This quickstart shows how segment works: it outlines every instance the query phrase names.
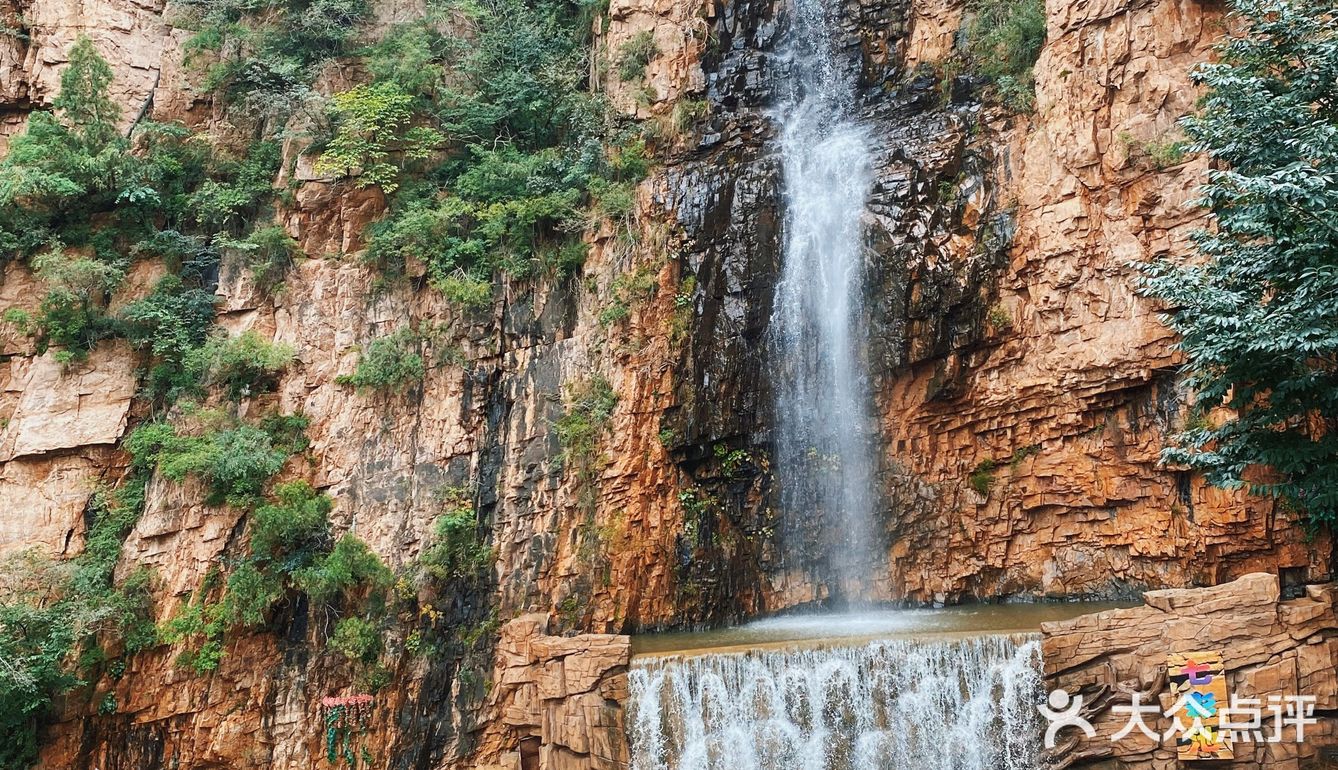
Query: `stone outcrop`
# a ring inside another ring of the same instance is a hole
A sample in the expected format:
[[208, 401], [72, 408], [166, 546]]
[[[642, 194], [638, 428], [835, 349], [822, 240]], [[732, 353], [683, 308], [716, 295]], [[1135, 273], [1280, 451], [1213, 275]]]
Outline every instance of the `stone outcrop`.
[[519, 749], [499, 755], [496, 765], [483, 766], [491, 770], [529, 770], [536, 768], [563, 770], [626, 768], [629, 760], [622, 707], [627, 697], [627, 668], [630, 658], [630, 639], [626, 636], [585, 634], [569, 637], [545, 636], [547, 615], [525, 615], [503, 626], [496, 651], [496, 664], [489, 704], [499, 707], [499, 727], [512, 731], [518, 738]]
[[[1158, 704], [1164, 713], [1174, 705], [1166, 686], [1166, 654], [1205, 650], [1222, 652], [1228, 680], [1228, 693], [1259, 700], [1264, 709], [1266, 735], [1273, 733], [1268, 697], [1313, 696], [1318, 724], [1305, 726], [1305, 741], [1297, 744], [1292, 729], [1281, 742], [1237, 741], [1231, 767], [1300, 770], [1322, 754], [1330, 759], [1338, 741], [1338, 642], [1337, 585], [1307, 585], [1304, 597], [1281, 600], [1277, 575], [1255, 573], [1216, 587], [1187, 590], [1175, 589], [1148, 592], [1143, 607], [1110, 611], [1043, 625], [1043, 656], [1046, 688], [1083, 696], [1082, 716], [1097, 730], [1091, 739], [1075, 728], [1062, 731], [1049, 758], [1054, 768], [1095, 768], [1127, 770], [1170, 770], [1178, 766], [1171, 741], [1156, 741], [1137, 730], [1115, 742], [1111, 738], [1130, 721], [1113, 707], [1130, 705], [1136, 694], [1142, 704]], [[1171, 726], [1172, 718], [1149, 714], [1144, 720], [1153, 731], [1164, 734]]]
[[[1188, 76], [1195, 63], [1207, 60], [1222, 23], [1220, 6], [1195, 0], [1047, 4], [1048, 41], [1036, 68], [1036, 114], [1022, 118], [986, 111], [983, 121], [998, 137], [995, 168], [1014, 228], [1008, 260], [997, 273], [997, 289], [968, 313], [983, 332], [919, 356], [913, 343], [906, 372], [897, 373], [881, 391], [892, 489], [893, 572], [900, 594], [947, 599], [1024, 591], [1049, 594], [1118, 593], [1128, 588], [1214, 584], [1257, 569], [1310, 568], [1316, 580], [1326, 576], [1327, 542], [1306, 543], [1294, 519], [1268, 501], [1212, 490], [1199, 476], [1158, 464], [1159, 451], [1185, 420], [1188, 395], [1176, 379], [1173, 338], [1158, 320], [1156, 304], [1137, 296], [1134, 263], [1193, 251], [1188, 236], [1204, 222], [1194, 202], [1206, 161], [1192, 157], [1159, 170], [1147, 158], [1148, 148], [1177, 140], [1176, 119], [1192, 110], [1197, 93]], [[916, 3], [929, 18], [916, 17], [911, 50], [924, 63], [941, 50], [942, 29], [954, 11]]]

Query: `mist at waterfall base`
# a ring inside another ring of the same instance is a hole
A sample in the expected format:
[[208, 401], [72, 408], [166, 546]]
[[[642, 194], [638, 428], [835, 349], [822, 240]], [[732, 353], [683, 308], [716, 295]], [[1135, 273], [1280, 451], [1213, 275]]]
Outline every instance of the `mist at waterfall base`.
[[1040, 717], [1035, 707], [1042, 695], [1038, 640], [1024, 636], [980, 636], [932, 641], [886, 640], [861, 645], [635, 659], [629, 675], [632, 770], [1035, 770], [1039, 767]]
[[875, 548], [872, 424], [864, 348], [857, 320], [863, 300], [863, 212], [872, 181], [869, 131], [850, 115], [855, 77], [835, 54], [832, 22], [822, 0], [797, 0], [785, 59], [789, 76], [781, 79], [793, 89], [774, 112], [780, 125], [784, 219], [783, 261], [769, 333], [776, 370], [776, 426], [775, 459], [778, 472], [784, 550], [791, 566], [803, 568], [837, 600], [857, 600], [867, 594]]

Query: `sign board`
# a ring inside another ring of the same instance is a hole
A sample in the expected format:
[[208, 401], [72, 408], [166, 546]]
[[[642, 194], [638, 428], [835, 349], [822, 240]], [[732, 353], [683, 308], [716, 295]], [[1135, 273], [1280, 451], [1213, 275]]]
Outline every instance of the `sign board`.
[[1198, 651], [1179, 654], [1174, 652], [1167, 657], [1167, 671], [1171, 698], [1173, 703], [1171, 715], [1176, 722], [1176, 741], [1178, 757], [1181, 761], [1226, 760], [1234, 758], [1232, 746], [1221, 729], [1221, 710], [1228, 707], [1228, 696], [1224, 662], [1220, 651]]

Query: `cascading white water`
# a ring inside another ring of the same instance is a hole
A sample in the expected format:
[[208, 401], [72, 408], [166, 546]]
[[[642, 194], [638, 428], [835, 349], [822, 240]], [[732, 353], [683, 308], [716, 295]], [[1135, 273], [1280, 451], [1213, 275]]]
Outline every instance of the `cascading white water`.
[[629, 675], [632, 770], [1035, 770], [1039, 766], [1040, 718], [1035, 706], [1042, 694], [1038, 641], [1030, 637], [988, 636], [929, 642], [885, 641], [859, 646], [635, 659]]
[[795, 0], [795, 18], [790, 26], [788, 83], [792, 91], [779, 107], [785, 234], [782, 273], [776, 291], [770, 334], [778, 367], [775, 379], [778, 433], [775, 452], [788, 553], [806, 549], [799, 563], [826, 564], [826, 573], [818, 576], [834, 592], [856, 599], [866, 594], [872, 538], [873, 481], [869, 399], [863, 342], [856, 321], [863, 293], [863, 236], [861, 218], [872, 181], [869, 134], [851, 112], [856, 74], [836, 56], [835, 17], [826, 0]]

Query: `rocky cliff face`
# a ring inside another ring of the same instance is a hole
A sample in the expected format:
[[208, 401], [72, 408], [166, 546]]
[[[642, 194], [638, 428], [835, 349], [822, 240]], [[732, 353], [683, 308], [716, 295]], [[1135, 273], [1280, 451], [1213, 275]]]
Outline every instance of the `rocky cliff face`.
[[[1192, 109], [1196, 95], [1187, 75], [1196, 62], [1207, 60], [1223, 19], [1215, 4], [1188, 2], [1047, 3], [1048, 41], [1037, 65], [1037, 112], [1025, 122], [984, 112], [996, 192], [1013, 225], [1011, 244], [984, 291], [968, 278], [958, 284], [982, 293], [959, 306], [957, 328], [935, 345], [911, 339], [902, 369], [882, 388], [891, 488], [901, 504], [892, 506], [894, 578], [906, 595], [946, 598], [1028, 591], [1052, 594], [1117, 592], [1126, 587], [1214, 584], [1256, 569], [1324, 567], [1325, 544], [1305, 545], [1289, 518], [1271, 504], [1210, 489], [1198, 478], [1156, 464], [1168, 432], [1184, 424], [1187, 395], [1176, 379], [1173, 343], [1149, 302], [1134, 295], [1130, 263], [1191, 250], [1187, 236], [1204, 223], [1194, 199], [1205, 161], [1189, 158], [1160, 169], [1149, 153], [1176, 137], [1175, 120]], [[923, 24], [925, 42], [910, 49], [932, 52], [943, 36], [943, 22]], [[913, 277], [971, 264], [960, 257], [910, 270]], [[990, 483], [974, 489], [961, 479], [985, 467]]]
[[[517, 642], [573, 632], [615, 632], [736, 617], [823, 598], [821, 555], [781, 553], [774, 490], [767, 332], [781, 239], [779, 168], [767, 106], [785, 66], [776, 49], [787, 18], [782, 3], [613, 0], [599, 42], [608, 51], [647, 31], [657, 43], [641, 92], [605, 73], [602, 85], [623, 112], [668, 124], [683, 103], [702, 101], [705, 118], [660, 142], [660, 168], [640, 187], [636, 244], [603, 229], [586, 234], [593, 251], [578, 277], [504, 282], [492, 308], [461, 312], [415, 278], [372, 293], [375, 271], [357, 260], [363, 228], [385, 210], [383, 196], [318, 178], [290, 146], [294, 197], [279, 219], [306, 252], [275, 298], [256, 290], [247, 271], [226, 265], [219, 287], [221, 324], [292, 345], [297, 361], [270, 400], [310, 417], [311, 459], [285, 469], [333, 496], [335, 525], [358, 533], [393, 567], [418, 554], [448, 489], [468, 488], [496, 552], [492, 586], [458, 600], [446, 625], [547, 615], [501, 632], [495, 660], [397, 660], [368, 732], [371, 749], [400, 767], [431, 768], [469, 759], [526, 767], [532, 756], [618, 757], [615, 747], [591, 744], [580, 725], [604, 727], [600, 701], [619, 698], [617, 642], [599, 637]], [[1191, 202], [1202, 161], [1157, 168], [1146, 153], [1194, 103], [1187, 73], [1218, 35], [1219, 9], [1197, 0], [1047, 3], [1048, 42], [1037, 67], [1037, 112], [1021, 117], [980, 101], [980, 81], [943, 76], [965, 9], [953, 0], [849, 0], [844, 17], [848, 65], [861, 71], [860, 107], [881, 141], [868, 222], [867, 324], [883, 449], [879, 478], [889, 562], [881, 592], [918, 602], [1019, 595], [1071, 595], [1218, 583], [1257, 569], [1296, 568], [1317, 579], [1328, 569], [1326, 540], [1307, 540], [1294, 518], [1269, 502], [1208, 489], [1198, 477], [1157, 466], [1157, 452], [1187, 413], [1171, 339], [1148, 302], [1135, 296], [1128, 263], [1183, 249], [1202, 216]], [[166, 647], [136, 656], [122, 678], [95, 682], [65, 703], [67, 719], [51, 729], [44, 767], [311, 766], [324, 751], [320, 698], [347, 692], [353, 675], [310, 649], [321, 633], [299, 603], [270, 631], [229, 636], [224, 667], [207, 678], [181, 671]], [[65, 368], [6, 329], [0, 378], [0, 548], [38, 547], [64, 557], [80, 551], [93, 485], [120, 478], [127, 460], [115, 445], [141, 415], [133, 353], [107, 342], [83, 364]], [[0, 36], [0, 134], [13, 135], [31, 109], [49, 103], [66, 50], [82, 30], [112, 64], [127, 122], [145, 116], [228, 130], [181, 63], [185, 32], [172, 26], [172, 6], [21, 1], [0, 11], [23, 34]], [[238, 547], [240, 512], [206, 504], [201, 489], [155, 480], [119, 568], [154, 567], [157, 615], [170, 618], [216, 563]], [[354, 370], [360, 345], [403, 326], [442, 328], [453, 355], [438, 357], [420, 386], [398, 395], [360, 395], [335, 379]], [[591, 474], [564, 465], [553, 425], [564, 412], [563, 394], [595, 372], [605, 375], [619, 398]], [[25, 266], [8, 263], [0, 290], [2, 308], [34, 308], [40, 286]], [[553, 660], [578, 661], [598, 647], [573, 684], [552, 685]], [[155, 275], [141, 264], [113, 302], [143, 296]], [[412, 4], [380, 4], [378, 25], [414, 16]], [[358, 77], [353, 69], [332, 65], [325, 88]], [[630, 306], [624, 320], [600, 320], [611, 301]], [[94, 715], [104, 693], [116, 693], [117, 714]]]

